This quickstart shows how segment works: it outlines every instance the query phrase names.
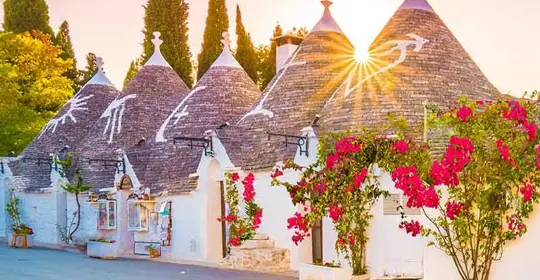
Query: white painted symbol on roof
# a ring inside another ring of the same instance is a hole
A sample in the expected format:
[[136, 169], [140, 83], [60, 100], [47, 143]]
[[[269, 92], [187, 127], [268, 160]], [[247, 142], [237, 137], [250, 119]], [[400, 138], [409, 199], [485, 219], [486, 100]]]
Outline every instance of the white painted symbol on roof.
[[282, 68], [281, 72], [277, 78], [271, 86], [258, 105], [252, 110], [245, 115], [239, 120], [237, 124], [241, 123], [245, 119], [250, 116], [261, 114], [270, 118], [274, 118], [274, 113], [267, 109], [262, 109], [269, 96], [274, 89], [277, 84], [281, 79], [287, 71], [289, 67], [297, 66], [306, 64], [306, 61], [293, 62], [295, 59], [302, 47], [299, 47], [296, 51], [292, 56], [287, 64]]
[[[426, 39], [414, 34], [409, 34], [407, 36], [413, 39], [409, 40], [393, 40], [386, 42], [380, 46], [371, 51], [371, 57], [375, 58], [388, 56], [389, 55], [396, 51], [400, 51], [400, 55], [398, 59], [390, 64], [386, 66], [382, 67], [373, 73], [367, 76], [358, 82], [354, 87], [350, 88], [346, 91], [345, 96], [347, 96], [356, 89], [367, 81], [380, 74], [393, 68], [402, 63], [406, 60], [407, 56], [407, 50], [409, 46], [414, 46], [413, 52], [420, 52], [425, 44], [430, 41]], [[381, 52], [384, 49], [390, 47], [387, 51]]]
[[[173, 118], [177, 118], [176, 119], [173, 124], [173, 126], [177, 125], [180, 119], [184, 117], [189, 115], [188, 108], [188, 106], [183, 107], [185, 103], [190, 98], [197, 92], [203, 90], [207, 88], [206, 86], [201, 86], [203, 87], [198, 87], [191, 91], [178, 105], [161, 126], [156, 135], [156, 142], [168, 142], [164, 135], [168, 125]], [[183, 109], [180, 111], [181, 107]]]
[[38, 140], [46, 132], [52, 129], [52, 133], [54, 134], [59, 124], [64, 124], [69, 117], [74, 123], [77, 123], [77, 119], [75, 117], [73, 113], [76, 111], [84, 111], [88, 110], [88, 107], [82, 107], [87, 105], [87, 100], [93, 97], [95, 95], [89, 95], [81, 98], [80, 90], [74, 97], [67, 102], [65, 106], [70, 106], [66, 113], [61, 116], [57, 118], [51, 119], [46, 125], [38, 137]]
[[100, 118], [108, 118], [107, 124], [102, 135], [106, 135], [110, 128], [109, 137], [108, 142], [109, 144], [113, 142], [114, 135], [116, 130], [116, 134], [120, 134], [122, 127], [122, 120], [127, 100], [136, 98], [137, 94], [130, 94], [120, 99], [116, 99], [109, 105]]

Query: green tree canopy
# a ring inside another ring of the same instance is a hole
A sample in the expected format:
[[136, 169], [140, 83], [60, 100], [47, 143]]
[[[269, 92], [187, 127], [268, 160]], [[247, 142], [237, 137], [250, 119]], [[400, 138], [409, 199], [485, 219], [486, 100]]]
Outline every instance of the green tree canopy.
[[[188, 43], [188, 33], [189, 29], [187, 24], [189, 12], [189, 4], [184, 0], [149, 0], [145, 8], [145, 15], [144, 20], [145, 24], [143, 32], [145, 36], [143, 43], [144, 49], [140, 65], [144, 64], [151, 56], [154, 52], [154, 47], [152, 40], [154, 37], [153, 32], [158, 31], [161, 33], [161, 38], [164, 42], [161, 46], [161, 50], [167, 61], [175, 71], [190, 88], [194, 82], [192, 68], [191, 54]], [[132, 68], [129, 69], [136, 69], [136, 67]]]
[[30, 32], [36, 30], [49, 35], [54, 35], [53, 31], [49, 23], [49, 15], [48, 6], [45, 0], [4, 0], [4, 20], [3, 27], [5, 31], [16, 33]]
[[225, 0], [209, 0], [208, 14], [207, 16], [201, 53], [198, 56], [198, 65], [197, 78], [200, 79], [221, 53], [223, 49], [221, 42], [223, 32], [228, 31], [229, 27], [229, 22]]
[[79, 71], [80, 75], [79, 80], [80, 78], [80, 85], [83, 86], [97, 73], [98, 68], [96, 62], [96, 55], [93, 53], [88, 53], [86, 56], [87, 65], [86, 65], [84, 70]]
[[64, 60], [60, 57], [61, 49], [51, 43], [50, 36], [35, 31], [32, 37], [29, 33], [16, 34], [10, 33], [0, 33], [0, 61], [0, 155], [7, 155], [11, 150], [19, 154], [26, 146], [39, 132], [48, 121], [65, 104], [72, 94], [71, 80], [62, 75], [71, 68], [72, 62]]
[[[270, 46], [265, 47], [263, 46], [259, 47], [258, 50], [260, 62], [260, 70], [259, 81], [258, 83], [262, 91], [271, 81], [276, 73], [276, 52], [277, 46], [275, 42], [271, 40]], [[275, 27], [272, 38], [274, 38], [283, 35], [283, 30], [279, 24]]]
[[78, 70], [76, 65], [77, 63], [75, 56], [75, 53], [70, 35], [69, 24], [66, 20], [60, 26], [59, 30], [55, 38], [55, 44], [63, 51], [60, 53], [60, 57], [65, 60], [72, 60], [72, 66], [64, 75], [72, 81], [74, 89], [76, 92], [80, 88], [79, 81], [79, 75]]
[[258, 74], [259, 62], [257, 54], [251, 38], [250, 34], [246, 32], [245, 28], [242, 21], [242, 15], [240, 9], [240, 7], [237, 3], [236, 16], [236, 23], [237, 45], [236, 54], [235, 56], [237, 60], [247, 73], [254, 82], [258, 82]]
[[130, 67], [129, 67], [128, 71], [124, 80], [123, 86], [124, 88], [128, 85], [132, 78], [136, 75], [139, 70], [139, 68], [143, 65], [142, 60], [143, 59], [136, 59], [130, 63]]

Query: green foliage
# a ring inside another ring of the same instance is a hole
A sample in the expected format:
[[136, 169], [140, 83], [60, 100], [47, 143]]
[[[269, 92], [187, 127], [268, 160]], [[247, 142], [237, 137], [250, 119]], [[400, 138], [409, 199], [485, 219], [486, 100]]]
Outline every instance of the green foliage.
[[73, 92], [70, 80], [62, 75], [71, 68], [71, 61], [66, 61], [59, 57], [62, 50], [52, 44], [49, 36], [35, 31], [33, 37], [26, 33], [20, 34], [0, 33], [0, 83], [0, 133], [0, 154], [8, 155], [11, 150], [19, 154], [26, 146], [39, 132], [42, 128], [70, 98]]
[[55, 38], [55, 43], [62, 51], [60, 54], [60, 58], [72, 62], [72, 67], [63, 75], [72, 81], [73, 88], [76, 93], [80, 89], [79, 80], [79, 73], [77, 67], [77, 62], [75, 56], [75, 52], [73, 48], [73, 44], [71, 39], [69, 27], [69, 23], [65, 20], [60, 26], [59, 30]]
[[88, 53], [86, 56], [86, 61], [87, 63], [84, 70], [79, 71], [80, 75], [79, 79], [80, 81], [80, 86], [83, 86], [97, 73], [98, 69], [96, 62], [97, 56], [93, 53]]
[[[260, 67], [259, 79], [258, 84], [261, 90], [264, 90], [271, 81], [276, 74], [276, 52], [277, 46], [275, 42], [272, 40], [269, 46], [259, 46], [257, 50], [259, 59]], [[283, 35], [283, 30], [279, 24], [274, 28], [272, 39]]]
[[19, 207], [20, 199], [16, 197], [14, 189], [10, 189], [10, 199], [5, 208], [6, 213], [8, 214], [13, 221], [12, 227], [14, 228], [22, 225], [21, 216]]
[[145, 37], [143, 43], [143, 62], [138, 65], [142, 65], [150, 58], [154, 51], [154, 47], [152, 40], [154, 37], [153, 32], [158, 31], [161, 33], [161, 38], [164, 42], [161, 46], [161, 50], [167, 61], [179, 76], [181, 77], [188, 87], [192, 87], [194, 80], [192, 74], [192, 69], [191, 54], [188, 43], [188, 33], [189, 29], [187, 24], [189, 12], [189, 4], [184, 0], [149, 0], [145, 8], [145, 15], [144, 19], [145, 25], [143, 32]]
[[[74, 195], [76, 202], [77, 206], [75, 227], [71, 230], [72, 226], [69, 227], [70, 231], [68, 236], [69, 240], [74, 241], [73, 237], [79, 228], [81, 220], [81, 207], [79, 199], [79, 195], [92, 189], [92, 186], [89, 184], [85, 184], [79, 170], [75, 170], [75, 182], [73, 183], [67, 181], [63, 184], [61, 186], [65, 191]], [[62, 160], [54, 159], [54, 163], [61, 165], [62, 167], [59, 171], [62, 176], [66, 178], [66, 170], [71, 168], [72, 162], [72, 155], [68, 155], [67, 160]], [[60, 230], [59, 234], [62, 234]]]
[[54, 35], [53, 31], [49, 23], [49, 15], [48, 6], [45, 0], [4, 0], [4, 18], [3, 27], [6, 32], [21, 33], [35, 31], [39, 31], [45, 34]]
[[198, 56], [198, 64], [197, 79], [201, 78], [211, 65], [218, 57], [221, 53], [223, 49], [221, 42], [223, 32], [228, 31], [229, 27], [229, 22], [225, 0], [209, 0], [208, 14], [207, 16], [201, 53]]
[[256, 51], [251, 38], [250, 34], [246, 32], [245, 28], [242, 22], [242, 17], [239, 5], [237, 3], [236, 18], [237, 49], [236, 50], [235, 57], [239, 63], [244, 69], [248, 75], [254, 82], [258, 81], [259, 58]]
[[141, 64], [139, 60], [135, 60], [130, 63], [130, 66], [127, 73], [126, 72], [126, 76], [124, 80], [123, 87], [125, 88], [137, 73], [138, 73], [139, 67]]

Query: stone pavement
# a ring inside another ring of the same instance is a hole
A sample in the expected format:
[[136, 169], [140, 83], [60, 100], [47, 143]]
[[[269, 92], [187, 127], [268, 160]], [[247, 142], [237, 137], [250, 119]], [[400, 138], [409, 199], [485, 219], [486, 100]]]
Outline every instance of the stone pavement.
[[109, 261], [88, 258], [84, 254], [38, 248], [26, 249], [11, 249], [4, 244], [0, 244], [0, 280], [7, 280], [112, 280], [162, 280], [206, 280], [223, 279], [246, 280], [292, 280], [298, 278], [284, 276], [227, 270], [189, 265], [164, 263], [139, 260], [130, 260], [124, 259]]

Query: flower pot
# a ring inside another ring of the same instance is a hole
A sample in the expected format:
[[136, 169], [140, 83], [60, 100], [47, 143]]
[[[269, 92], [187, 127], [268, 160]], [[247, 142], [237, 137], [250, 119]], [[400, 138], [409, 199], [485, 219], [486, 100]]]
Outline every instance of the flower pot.
[[34, 243], [34, 239], [33, 235], [24, 235], [11, 233], [8, 235], [8, 239], [10, 243], [10, 246], [16, 248], [28, 248], [32, 247]]
[[335, 268], [329, 267], [310, 264], [301, 264], [300, 269], [300, 280], [351, 280], [352, 274], [352, 268]]
[[118, 256], [119, 247], [118, 243], [109, 243], [103, 242], [89, 241], [87, 244], [87, 256], [95, 258], [106, 259], [113, 260], [111, 259], [116, 259]]
[[369, 274], [365, 274], [363, 275], [353, 275], [351, 278], [351, 280], [370, 280], [370, 278]]

